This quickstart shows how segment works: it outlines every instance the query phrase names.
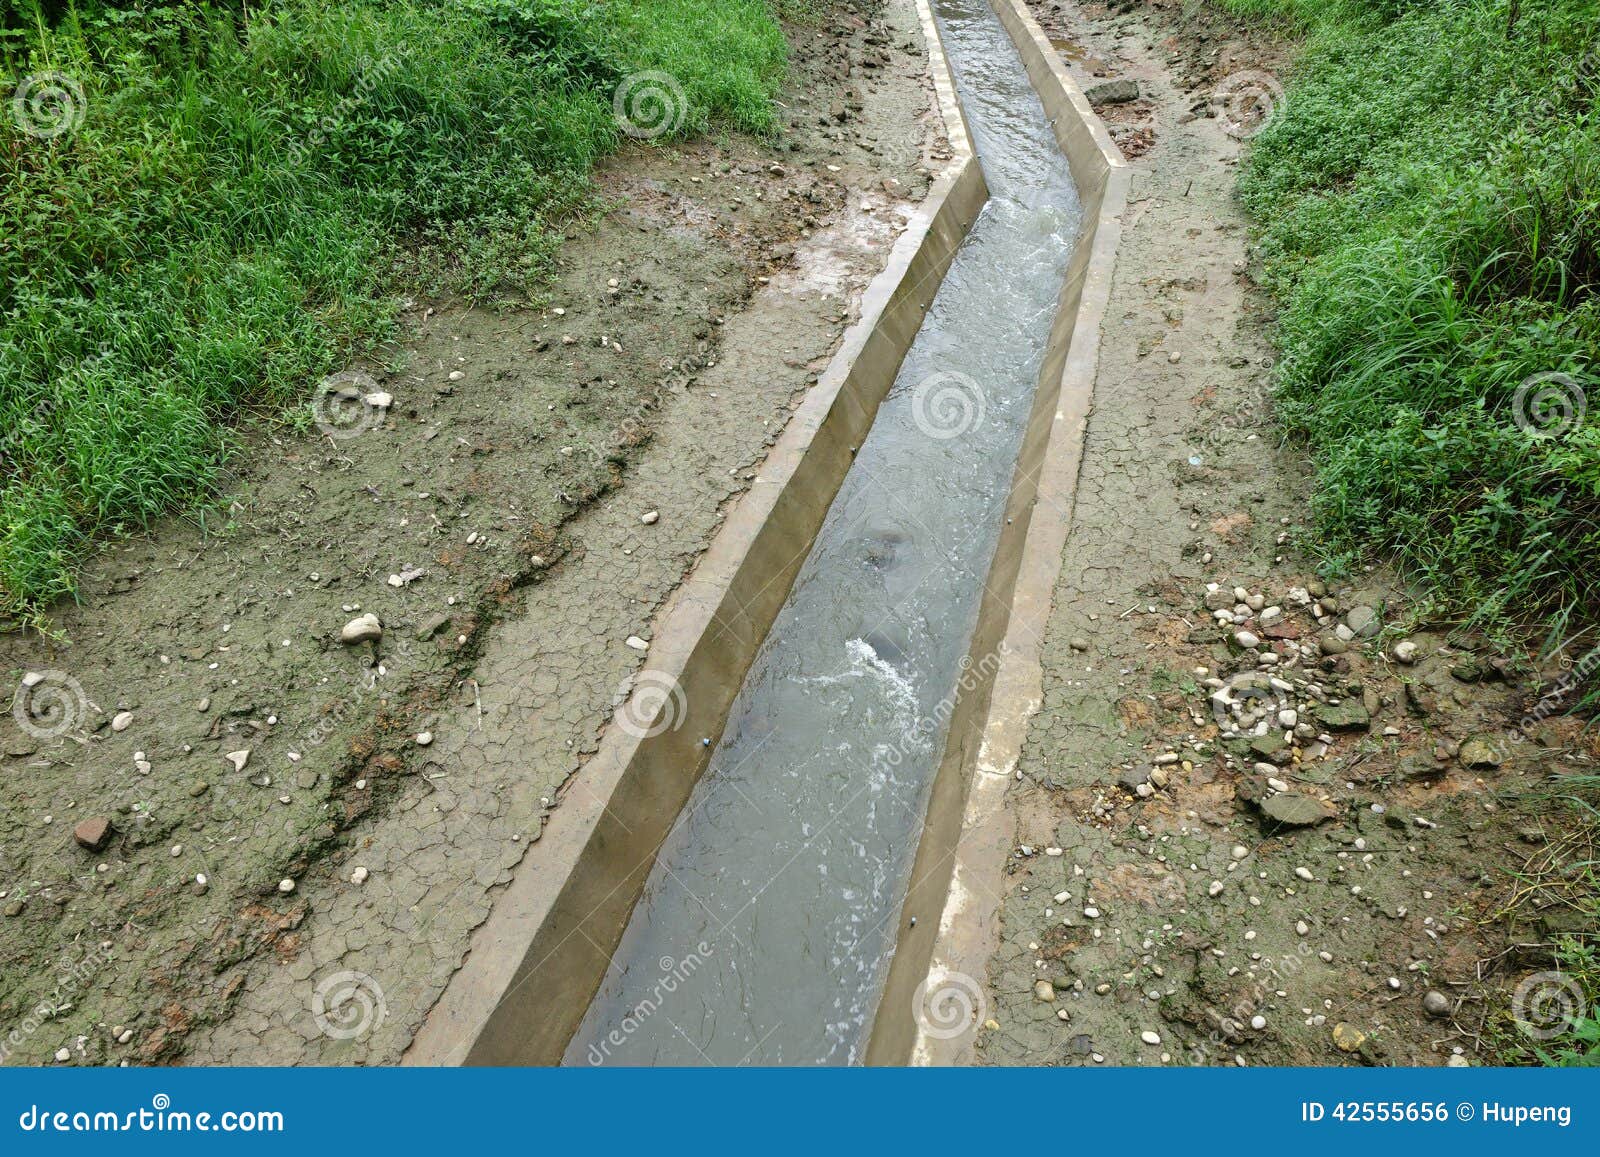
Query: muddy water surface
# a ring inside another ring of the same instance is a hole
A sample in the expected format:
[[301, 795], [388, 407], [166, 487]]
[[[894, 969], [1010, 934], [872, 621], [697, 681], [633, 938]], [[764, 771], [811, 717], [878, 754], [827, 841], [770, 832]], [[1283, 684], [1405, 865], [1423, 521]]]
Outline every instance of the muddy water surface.
[[664, 846], [608, 974], [567, 1054], [571, 1064], [839, 1064], [860, 1060], [886, 971], [949, 710], [1003, 517], [1002, 511], [1080, 216], [1076, 188], [1019, 58], [986, 0], [937, 0], [935, 7], [992, 197], [959, 252], [736, 702], [707, 772]]

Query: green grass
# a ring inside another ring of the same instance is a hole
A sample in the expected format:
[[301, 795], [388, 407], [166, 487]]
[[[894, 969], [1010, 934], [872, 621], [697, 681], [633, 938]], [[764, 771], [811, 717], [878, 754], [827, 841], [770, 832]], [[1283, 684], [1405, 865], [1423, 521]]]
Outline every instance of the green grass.
[[[523, 296], [548, 270], [562, 220], [587, 203], [591, 165], [621, 140], [612, 100], [624, 78], [655, 69], [672, 75], [661, 141], [719, 126], [760, 133], [773, 126], [771, 95], [785, 68], [785, 41], [767, 0], [274, 0], [248, 5], [221, 0], [86, 0], [78, 5], [0, 0], [6, 106], [0, 109], [0, 616], [28, 617], [74, 590], [74, 574], [97, 537], [138, 527], [207, 495], [239, 414], [275, 415], [307, 396], [321, 377], [390, 333], [398, 291], [451, 291], [476, 297]], [[81, 124], [52, 138], [29, 133], [9, 114], [14, 83], [45, 72], [63, 73], [82, 89]]]
[[[1240, 190], [1259, 225], [1269, 287], [1280, 296], [1279, 413], [1312, 447], [1320, 479], [1313, 508], [1327, 568], [1334, 573], [1368, 557], [1392, 558], [1460, 618], [1500, 629], [1515, 624], [1561, 634], [1600, 617], [1600, 344], [1600, 55], [1600, 3], [1595, 0], [1351, 0], [1327, 5], [1288, 0], [1216, 0], [1237, 14], [1298, 21], [1309, 33], [1284, 106], [1254, 142]], [[1516, 419], [1542, 385], [1587, 404], [1584, 418], [1542, 428]]]

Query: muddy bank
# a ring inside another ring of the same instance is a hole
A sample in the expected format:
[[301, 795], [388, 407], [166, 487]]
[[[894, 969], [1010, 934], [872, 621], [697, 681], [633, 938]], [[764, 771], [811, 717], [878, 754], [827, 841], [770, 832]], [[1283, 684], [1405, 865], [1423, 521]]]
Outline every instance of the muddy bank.
[[[1235, 167], [1250, 133], [1209, 95], [1239, 69], [1282, 68], [1288, 46], [1246, 37], [1210, 15], [1185, 23], [1179, 6], [1037, 4], [1032, 7], [1135, 165], [1074, 514], [1046, 640], [1043, 694], [1008, 799], [1015, 830], [987, 907], [997, 910], [978, 1032], [967, 1059], [1004, 1064], [1480, 1064], [1517, 1054], [1506, 1006], [1528, 973], [1552, 967], [1554, 938], [1584, 921], [1581, 883], [1559, 875], [1575, 849], [1559, 846], [1560, 810], [1547, 799], [1549, 777], [1593, 771], [1597, 750], [1574, 722], [1547, 722], [1510, 741], [1539, 680], [1477, 639], [1418, 627], [1403, 591], [1380, 571], [1324, 585], [1301, 553], [1310, 467], [1272, 432], [1265, 307], [1249, 280], [1248, 226], [1233, 198]], [[1526, 870], [1556, 884], [1530, 893], [1511, 877]]]
[[[353, 380], [390, 401], [322, 414], [327, 430], [247, 429], [225, 502], [202, 519], [109, 547], [93, 566], [82, 606], [61, 611], [54, 638], [8, 635], [0, 644], [11, 673], [59, 671], [71, 720], [48, 719], [39, 736], [4, 721], [8, 786], [0, 867], [0, 1022], [32, 1025], [10, 1049], [14, 1062], [165, 1062], [287, 1063], [397, 1060], [551, 808], [582, 785], [581, 768], [647, 646], [655, 611], [690, 567], [851, 319], [854, 295], [879, 266], [939, 157], [915, 8], [841, 8], [817, 28], [791, 28], [795, 73], [780, 99], [787, 122], [776, 143], [730, 140], [623, 154], [599, 174], [607, 211], [571, 233], [547, 299], [538, 309], [495, 311], [419, 302], [407, 314], [403, 341]], [[339, 640], [344, 624], [370, 611], [383, 622], [382, 639], [350, 647]], [[74, 825], [98, 816], [111, 824], [97, 851], [74, 840]], [[43, 708], [43, 683], [26, 691]]]

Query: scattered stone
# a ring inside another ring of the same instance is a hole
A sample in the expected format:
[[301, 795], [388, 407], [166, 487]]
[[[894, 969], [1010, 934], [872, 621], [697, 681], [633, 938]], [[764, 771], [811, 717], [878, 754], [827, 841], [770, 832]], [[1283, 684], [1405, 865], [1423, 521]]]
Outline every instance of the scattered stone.
[[1452, 1010], [1452, 1002], [1447, 996], [1436, 990], [1430, 990], [1422, 997], [1422, 1008], [1427, 1015], [1437, 1018], [1443, 1018], [1449, 1016]]
[[381, 638], [383, 632], [381, 622], [375, 613], [367, 612], [347, 622], [341, 630], [340, 637], [344, 644], [357, 644], [368, 641], [375, 641]]
[[1234, 635], [1234, 640], [1239, 647], [1248, 650], [1259, 648], [1261, 642], [1260, 637], [1248, 630], [1240, 630]]
[[418, 746], [425, 747], [431, 745], [434, 740], [433, 734], [429, 731], [423, 731], [416, 734], [415, 741]]
[[1358, 637], [1371, 637], [1377, 634], [1380, 629], [1378, 613], [1372, 606], [1358, 605], [1352, 607], [1346, 615], [1345, 621], [1350, 630]]
[[57, 1062], [65, 1063], [71, 1061], [71, 1054], [70, 1049], [63, 1047], [56, 1051], [54, 1055]]
[[1364, 704], [1356, 702], [1344, 702], [1337, 705], [1322, 703], [1315, 704], [1310, 711], [1320, 725], [1328, 731], [1337, 732], [1361, 731], [1370, 729], [1371, 719], [1370, 714]]
[[641, 515], [640, 520], [643, 525], [652, 525], [659, 521], [660, 516], [658, 511], [652, 510]]
[[1157, 1046], [1161, 1044], [1161, 1038], [1159, 1034], [1150, 1030], [1146, 1030], [1141, 1033], [1141, 1039], [1146, 1045]]
[[235, 771], [242, 772], [248, 763], [251, 753], [251, 749], [243, 749], [237, 751], [226, 753], [225, 758], [233, 764]]
[[80, 821], [73, 829], [74, 839], [80, 846], [92, 852], [98, 852], [103, 849], [114, 830], [110, 820], [104, 817], [92, 817]]
[[350, 878], [352, 883], [356, 885], [362, 885], [369, 879], [369, 870], [363, 866], [358, 866], [352, 873]]
[[1354, 1025], [1341, 1021], [1333, 1027], [1333, 1043], [1338, 1047], [1340, 1052], [1352, 1053], [1360, 1051], [1362, 1045], [1366, 1044], [1368, 1036]]
[[290, 894], [296, 889], [296, 882], [291, 878], [286, 877], [280, 880], [277, 886], [277, 890], [283, 894]]
[[636, 635], [630, 635], [625, 641], [625, 645], [632, 649], [642, 652], [647, 651], [649, 646], [648, 642]]
[[1311, 827], [1333, 818], [1335, 813], [1319, 800], [1294, 792], [1280, 792], [1263, 800], [1259, 806], [1263, 815], [1277, 825], [1288, 827]]
[[1413, 641], [1408, 639], [1397, 642], [1392, 649], [1391, 654], [1397, 662], [1408, 665], [1415, 664], [1419, 655], [1419, 646]]
[[121, 732], [127, 730], [132, 724], [134, 720], [134, 714], [130, 711], [122, 711], [114, 715], [111, 721], [111, 729], [115, 732]]
[[1089, 649], [1089, 644], [1087, 640], [1080, 637], [1074, 637], [1069, 642], [1070, 647], [1075, 651], [1084, 652]]
[[1141, 93], [1137, 79], [1125, 78], [1106, 81], [1090, 86], [1084, 93], [1092, 106], [1099, 107], [1109, 104], [1127, 103], [1138, 99]]
[[1042, 1002], [1053, 1003], [1055, 999], [1055, 992], [1050, 980], [1040, 979], [1034, 983], [1034, 992], [1036, 999]]
[[1489, 737], [1482, 735], [1473, 735], [1461, 744], [1458, 754], [1459, 762], [1466, 768], [1476, 770], [1485, 770], [1497, 768], [1502, 765], [1502, 757], [1495, 744]]
[[1303, 866], [1297, 866], [1294, 870], [1296, 876], [1303, 881], [1312, 882], [1315, 878], [1311, 870]]

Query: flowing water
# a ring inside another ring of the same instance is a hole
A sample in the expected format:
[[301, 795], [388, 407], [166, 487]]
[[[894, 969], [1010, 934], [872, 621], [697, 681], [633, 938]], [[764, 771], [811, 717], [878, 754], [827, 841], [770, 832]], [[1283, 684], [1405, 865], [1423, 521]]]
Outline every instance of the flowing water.
[[663, 847], [608, 973], [565, 1057], [569, 1064], [839, 1064], [861, 1060], [884, 979], [951, 704], [1003, 518], [1003, 509], [1080, 216], [1076, 187], [1019, 57], [986, 0], [935, 0], [936, 15], [992, 196], [956, 257], [740, 693], [710, 765]]

